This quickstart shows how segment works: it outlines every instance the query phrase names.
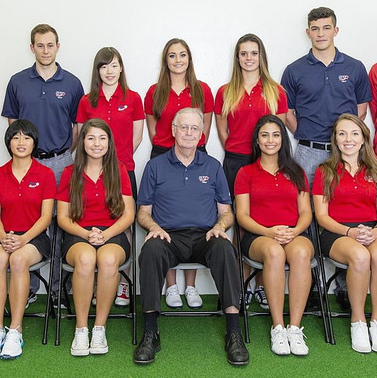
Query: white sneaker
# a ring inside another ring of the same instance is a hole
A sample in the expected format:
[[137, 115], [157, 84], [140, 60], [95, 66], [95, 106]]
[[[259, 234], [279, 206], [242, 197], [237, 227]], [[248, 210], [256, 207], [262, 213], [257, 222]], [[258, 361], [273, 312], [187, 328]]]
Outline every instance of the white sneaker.
[[182, 300], [181, 300], [178, 287], [176, 284], [167, 288], [166, 291], [165, 297], [166, 305], [169, 307], [175, 308], [179, 308], [183, 306]]
[[255, 298], [259, 305], [262, 309], [269, 310], [269, 307], [267, 299], [264, 288], [261, 284], [259, 287], [255, 288], [254, 294]]
[[0, 351], [4, 344], [6, 335], [6, 332], [4, 327], [3, 326], [0, 330]]
[[290, 347], [290, 349], [291, 353], [297, 356], [304, 356], [308, 354], [309, 350], [304, 340], [304, 336], [306, 339], [306, 337], [303, 332], [304, 327], [298, 328], [299, 327], [293, 325], [291, 326], [288, 325], [287, 330], [287, 335]]
[[351, 324], [351, 331], [352, 349], [353, 349], [358, 352], [363, 353], [370, 353], [371, 351], [371, 347], [369, 338], [367, 325], [366, 323], [359, 320], [359, 321], [352, 323]]
[[369, 327], [370, 338], [372, 342], [372, 350], [376, 352], [377, 352], [377, 320], [374, 320], [370, 322], [370, 329]]
[[74, 356], [85, 356], [89, 355], [89, 342], [88, 329], [87, 327], [84, 327], [80, 328], [76, 328], [75, 332], [75, 336], [71, 346], [71, 355]]
[[129, 287], [128, 283], [124, 282], [119, 282], [117, 293], [115, 301], [115, 306], [124, 307], [128, 306], [130, 304]]
[[105, 354], [108, 352], [108, 348], [105, 330], [105, 327], [101, 326], [94, 326], [92, 330], [92, 337], [89, 350], [90, 354]]
[[275, 354], [280, 355], [289, 355], [290, 353], [290, 348], [288, 342], [287, 333], [287, 329], [283, 328], [279, 323], [275, 328], [271, 327], [271, 349]]
[[22, 353], [22, 348], [24, 344], [22, 337], [22, 334], [16, 329], [8, 329], [8, 332], [5, 337], [5, 340], [0, 356], [3, 359], [11, 359], [18, 358]]
[[191, 286], [187, 286], [185, 292], [186, 302], [187, 300], [187, 305], [191, 308], [198, 308], [202, 307], [202, 300], [200, 296], [196, 287]]

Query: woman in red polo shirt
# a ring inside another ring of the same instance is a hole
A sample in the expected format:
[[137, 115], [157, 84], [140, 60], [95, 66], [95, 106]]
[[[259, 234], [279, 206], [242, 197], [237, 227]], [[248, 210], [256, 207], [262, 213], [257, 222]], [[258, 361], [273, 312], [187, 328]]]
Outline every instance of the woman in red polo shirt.
[[[166, 152], [174, 145], [174, 139], [172, 133], [172, 122], [175, 115], [179, 110], [187, 107], [200, 108], [204, 114], [204, 127], [202, 136], [198, 143], [198, 149], [205, 151], [205, 145], [209, 137], [214, 101], [209, 85], [196, 79], [191, 51], [185, 40], [174, 38], [166, 43], [162, 53], [161, 67], [158, 82], [150, 87], [145, 97], [144, 105], [149, 136], [152, 144], [151, 158]], [[186, 286], [185, 295], [189, 306], [193, 308], [201, 307], [202, 301], [196, 289], [195, 284], [196, 270], [185, 270]], [[166, 299], [167, 305], [171, 307], [181, 307], [182, 303], [176, 283], [176, 274], [175, 270], [169, 270], [166, 279], [167, 284]]]
[[[321, 247], [324, 254], [341, 263], [348, 265], [347, 274], [347, 288], [352, 311], [351, 316], [351, 334], [352, 348], [356, 351], [362, 353], [368, 353], [372, 350], [377, 351], [377, 238], [376, 222], [377, 218], [376, 205], [377, 161], [371, 144], [369, 128], [357, 116], [349, 114], [342, 114], [334, 124], [331, 140], [332, 152], [330, 157], [316, 170], [312, 190], [316, 217], [318, 222], [324, 229], [320, 237]], [[370, 323], [369, 334], [365, 316], [365, 302], [369, 286], [372, 305], [372, 314]], [[370, 344], [369, 335], [372, 343], [372, 349]]]
[[[275, 114], [286, 124], [286, 114], [288, 110], [287, 97], [283, 88], [271, 78], [268, 68], [267, 54], [262, 40], [254, 34], [246, 34], [238, 40], [234, 50], [232, 75], [229, 83], [220, 87], [216, 95], [215, 104], [215, 116], [218, 133], [221, 143], [225, 151], [223, 166], [228, 182], [232, 198], [234, 198], [234, 183], [237, 172], [243, 166], [251, 163], [252, 146], [250, 142], [256, 124], [260, 117], [269, 114]], [[262, 308], [269, 309], [260, 275], [258, 273], [256, 280], [255, 298]], [[251, 301], [252, 293], [249, 289], [246, 294], [247, 304]]]
[[[31, 156], [37, 151], [38, 141], [38, 129], [28, 120], [16, 120], [8, 128], [5, 134], [5, 143], [12, 159], [0, 168], [0, 208], [1, 214], [0, 229], [0, 338], [1, 358], [6, 359], [18, 358], [21, 354], [23, 345], [22, 330], [22, 321], [30, 285], [29, 267], [50, 256], [50, 240], [46, 233], [47, 228], [51, 221], [56, 187], [54, 174], [51, 169], [42, 165]], [[7, 296], [7, 271], [10, 267], [9, 298], [11, 313], [11, 322], [6, 335], [3, 321], [5, 304]]]
[[[74, 164], [68, 167], [63, 171], [57, 195], [58, 205], [58, 221], [61, 228], [66, 232], [62, 248], [67, 262], [75, 268], [73, 275], [73, 296], [76, 313], [76, 330], [70, 353], [75, 356], [84, 356], [90, 354], [103, 354], [108, 352], [105, 330], [107, 318], [118, 286], [118, 267], [129, 258], [130, 245], [124, 232], [134, 221], [134, 205], [129, 177], [125, 168], [116, 158], [115, 145], [109, 126], [102, 119], [92, 119], [85, 122], [79, 134]], [[88, 315], [92, 296], [96, 266], [98, 271], [97, 276], [97, 299], [96, 314], [90, 347], [88, 333]]]
[[[261, 118], [254, 129], [252, 147], [252, 164], [240, 168], [235, 181], [235, 197], [237, 213], [237, 220], [245, 232], [241, 242], [242, 252], [251, 259], [261, 262], [264, 266], [262, 274], [273, 323], [271, 330], [271, 350], [278, 355], [306, 355], [308, 351], [300, 325], [311, 284], [311, 273], [310, 262], [314, 254], [314, 248], [306, 232], [312, 218], [307, 177], [303, 170], [292, 158], [289, 138], [283, 121], [273, 114]], [[285, 265], [286, 261], [290, 267], [288, 283], [289, 291], [290, 325], [285, 329], [283, 315], [285, 284]]]
[[[138, 93], [133, 91], [128, 87], [124, 68], [123, 60], [119, 52], [113, 47], [104, 47], [99, 50], [94, 59], [90, 92], [82, 97], [78, 106], [77, 121], [81, 127], [83, 123], [89, 119], [96, 118], [101, 118], [109, 125], [113, 135], [118, 159], [126, 166], [131, 182], [132, 190], [135, 201], [137, 197], [137, 189], [135, 173], [134, 174], [135, 164], [133, 156], [141, 141], [143, 133], [143, 125], [145, 116], [142, 101]], [[127, 282], [121, 277], [115, 300], [115, 305], [120, 306], [127, 306], [129, 303], [129, 288]], [[93, 302], [94, 306], [96, 302], [95, 296]]]

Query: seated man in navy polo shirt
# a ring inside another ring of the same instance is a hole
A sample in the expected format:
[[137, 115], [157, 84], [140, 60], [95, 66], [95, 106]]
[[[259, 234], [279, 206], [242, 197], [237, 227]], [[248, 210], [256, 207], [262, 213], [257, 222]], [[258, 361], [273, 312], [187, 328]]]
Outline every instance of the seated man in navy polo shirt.
[[140, 187], [138, 199], [139, 210], [137, 217], [139, 224], [148, 232], [139, 258], [140, 272], [140, 286], [142, 306], [144, 317], [144, 335], [134, 354], [134, 362], [138, 364], [147, 364], [154, 361], [156, 352], [160, 351], [160, 338], [157, 321], [160, 310], [160, 297], [167, 271], [181, 262], [199, 262], [209, 267], [217, 288], [226, 318], [226, 327], [225, 346], [228, 362], [233, 365], [246, 365], [249, 361], [249, 355], [242, 338], [239, 320], [239, 299], [241, 290], [235, 250], [225, 231], [233, 224], [233, 214], [231, 208], [231, 200], [225, 175], [219, 162], [205, 153], [197, 150], [197, 144], [203, 131], [203, 114], [199, 109], [184, 108], [177, 113], [173, 121], [172, 131], [176, 144], [167, 152], [149, 161], [144, 171]]

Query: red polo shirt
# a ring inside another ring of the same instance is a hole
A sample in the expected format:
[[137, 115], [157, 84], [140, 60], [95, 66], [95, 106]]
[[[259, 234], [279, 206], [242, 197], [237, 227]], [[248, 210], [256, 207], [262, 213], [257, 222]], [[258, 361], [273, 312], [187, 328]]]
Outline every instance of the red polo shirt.
[[[296, 187], [285, 173], [278, 172], [275, 176], [263, 169], [258, 159], [255, 163], [242, 167], [238, 172], [236, 178], [234, 191], [236, 196], [242, 194], [249, 194], [250, 198], [250, 217], [259, 224], [265, 227], [271, 227], [277, 225], [281, 225], [296, 226], [299, 217], [297, 199], [298, 201], [298, 191]], [[309, 192], [309, 184], [305, 175], [306, 188]]]
[[[228, 137], [225, 143], [225, 150], [231, 152], [241, 154], [252, 154], [252, 137], [255, 126], [260, 117], [271, 114], [263, 94], [263, 89], [261, 80], [260, 79], [250, 93], [245, 92], [233, 113], [231, 111], [227, 117], [227, 122], [229, 133]], [[278, 85], [279, 93], [278, 106], [276, 114], [285, 114], [288, 110], [286, 93], [282, 87]], [[224, 101], [224, 92], [227, 85], [222, 85], [216, 94], [214, 110], [215, 114], [221, 115]]]
[[[156, 122], [156, 133], [151, 144], [158, 146], [169, 148], [174, 145], [174, 138], [172, 135], [172, 122], [176, 113], [182, 108], [191, 107], [191, 98], [189, 85], [181, 93], [177, 94], [174, 90], [170, 90], [167, 103], [163, 111], [162, 111], [160, 119]], [[199, 81], [202, 87], [204, 100], [203, 111], [204, 114], [213, 112], [214, 104], [213, 96], [208, 85]], [[144, 103], [145, 113], [149, 115], [153, 115], [153, 95], [156, 88], [156, 83], [149, 88], [149, 89], [145, 96]], [[198, 146], [203, 146], [206, 142], [204, 134], [203, 133], [199, 141]]]
[[117, 89], [108, 101], [107, 101], [102, 89], [102, 84], [99, 93], [98, 104], [96, 108], [92, 107], [89, 101], [89, 93], [81, 98], [78, 108], [77, 117], [77, 123], [83, 123], [90, 118], [99, 118], [107, 122], [111, 129], [113, 135], [118, 158], [126, 167], [128, 171], [132, 171], [136, 168], [133, 158], [133, 122], [144, 119], [145, 117], [141, 98], [137, 93], [131, 90], [127, 90], [124, 100], [119, 83]]
[[12, 169], [12, 159], [0, 168], [0, 196], [1, 218], [5, 231], [26, 232], [32, 227], [41, 216], [42, 202], [47, 199], [51, 199], [55, 198], [56, 188], [55, 176], [52, 170], [33, 159], [29, 169], [20, 183], [13, 174]]
[[[93, 182], [84, 172], [84, 185], [83, 194], [84, 211], [83, 218], [77, 222], [81, 227], [100, 226], [109, 227], [115, 223], [118, 219], [112, 219], [109, 211], [106, 205], [105, 189], [103, 179], [103, 174], [98, 178], [97, 182]], [[64, 169], [61, 178], [60, 183], [56, 197], [56, 199], [65, 202], [70, 202], [70, 181], [73, 170], [73, 164]], [[121, 182], [121, 189], [122, 195], [132, 196], [131, 186], [129, 176], [123, 164], [120, 163], [119, 166]]]
[[[366, 175], [366, 171], [365, 167], [353, 177], [348, 171], [344, 169], [341, 163], [338, 164], [337, 171], [340, 178], [339, 184], [334, 188], [334, 195], [331, 199], [328, 205], [328, 215], [336, 221], [340, 223], [351, 222], [360, 222], [373, 221], [377, 220], [376, 201], [376, 190], [375, 183], [371, 177]], [[324, 177], [321, 171], [321, 168], [317, 168], [313, 181], [312, 192], [313, 195], [323, 195], [324, 181]]]

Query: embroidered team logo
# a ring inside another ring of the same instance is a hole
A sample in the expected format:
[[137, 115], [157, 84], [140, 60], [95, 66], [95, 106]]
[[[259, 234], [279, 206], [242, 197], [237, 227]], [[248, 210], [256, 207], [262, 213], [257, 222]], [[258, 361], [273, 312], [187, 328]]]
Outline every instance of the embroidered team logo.
[[348, 81], [349, 77], [349, 75], [339, 75], [338, 78], [339, 81], [343, 83], [346, 83]]
[[127, 109], [127, 105], [121, 105], [118, 107], [118, 111], [123, 111]]
[[55, 95], [58, 99], [63, 99], [63, 97], [67, 94], [63, 91], [57, 91], [56, 90]]
[[31, 188], [35, 188], [39, 186], [40, 185], [39, 182], [29, 182], [29, 187]]
[[365, 175], [364, 180], [370, 183], [374, 182], [373, 177], [369, 175]]
[[206, 184], [208, 182], [209, 178], [209, 176], [199, 176], [199, 180], [202, 184]]

